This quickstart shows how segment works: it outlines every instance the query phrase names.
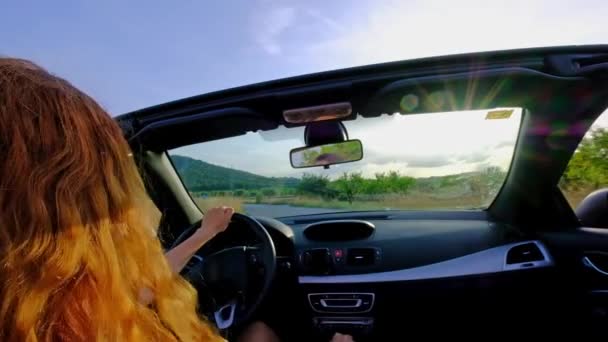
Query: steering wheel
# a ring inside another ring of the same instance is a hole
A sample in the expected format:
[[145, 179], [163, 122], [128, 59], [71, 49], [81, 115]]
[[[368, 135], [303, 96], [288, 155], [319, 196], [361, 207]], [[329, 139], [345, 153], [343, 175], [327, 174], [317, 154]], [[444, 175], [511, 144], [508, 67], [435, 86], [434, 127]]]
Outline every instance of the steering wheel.
[[[239, 325], [247, 321], [258, 307], [268, 292], [276, 270], [276, 252], [274, 244], [267, 230], [255, 219], [246, 215], [234, 213], [232, 217], [232, 221], [227, 230], [231, 229], [235, 223], [239, 223], [253, 232], [260, 243], [254, 246], [241, 245], [228, 247], [208, 255], [195, 254], [190, 262], [187, 273], [182, 275], [195, 287], [199, 294], [199, 299], [208, 298], [201, 305], [208, 317], [212, 317], [220, 330], [225, 330]], [[200, 221], [185, 230], [173, 243], [173, 247], [178, 245], [192, 235], [201, 226]]]

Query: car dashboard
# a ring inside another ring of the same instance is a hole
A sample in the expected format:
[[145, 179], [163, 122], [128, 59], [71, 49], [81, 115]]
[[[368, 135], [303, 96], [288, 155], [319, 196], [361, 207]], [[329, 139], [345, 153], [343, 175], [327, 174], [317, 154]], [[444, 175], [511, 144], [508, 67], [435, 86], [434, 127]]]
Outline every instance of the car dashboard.
[[559, 331], [561, 321], [577, 312], [580, 301], [572, 282], [565, 281], [548, 246], [536, 236], [527, 236], [514, 227], [492, 220], [485, 211], [429, 213], [421, 212], [328, 214], [282, 219], [257, 218], [269, 231], [279, 251], [277, 283], [271, 300], [274, 313], [289, 309], [291, 313], [286, 321], [276, 317], [285, 326], [300, 325], [292, 329], [311, 332], [308, 339], [325, 338], [335, 331], [353, 334], [360, 340], [382, 340], [399, 333], [406, 322], [409, 332], [419, 331], [428, 337], [441, 336], [448, 329], [455, 336], [485, 336], [480, 327], [504, 330], [506, 335], [532, 331], [546, 333]]

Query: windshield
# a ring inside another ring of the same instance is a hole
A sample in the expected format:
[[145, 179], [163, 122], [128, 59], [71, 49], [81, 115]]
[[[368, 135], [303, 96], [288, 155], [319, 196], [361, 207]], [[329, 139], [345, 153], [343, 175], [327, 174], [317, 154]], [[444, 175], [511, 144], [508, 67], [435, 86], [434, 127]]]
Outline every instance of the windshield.
[[277, 217], [344, 211], [422, 209], [471, 209], [486, 208], [493, 200], [502, 186], [509, 168], [518, 134], [522, 110], [517, 108], [408, 115], [394, 114], [343, 122], [351, 139], [361, 140], [364, 157], [359, 161], [331, 166], [327, 169], [320, 167], [293, 169], [289, 159], [290, 150], [304, 146], [304, 127], [278, 129], [192, 145], [171, 150], [169, 154], [182, 180], [201, 209], [217, 205], [231, 205], [239, 211], [254, 215]]

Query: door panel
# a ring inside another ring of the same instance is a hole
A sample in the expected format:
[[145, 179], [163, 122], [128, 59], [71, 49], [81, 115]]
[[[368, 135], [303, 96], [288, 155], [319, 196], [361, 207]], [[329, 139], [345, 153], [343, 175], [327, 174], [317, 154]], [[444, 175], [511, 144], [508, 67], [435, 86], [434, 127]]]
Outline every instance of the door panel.
[[608, 229], [586, 228], [580, 228], [569, 232], [543, 233], [543, 239], [553, 254], [558, 269], [561, 274], [560, 283], [555, 286], [565, 290], [564, 297], [573, 299], [574, 306], [568, 310], [572, 311], [571, 319], [573, 324], [579, 325], [582, 334], [608, 338]]

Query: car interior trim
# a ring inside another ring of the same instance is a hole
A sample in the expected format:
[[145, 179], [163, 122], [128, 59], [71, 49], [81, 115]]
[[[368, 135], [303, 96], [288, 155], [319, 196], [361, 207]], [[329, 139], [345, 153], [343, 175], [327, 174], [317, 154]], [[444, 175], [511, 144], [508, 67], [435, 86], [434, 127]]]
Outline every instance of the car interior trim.
[[[371, 283], [433, 279], [495, 273], [518, 270], [553, 266], [554, 262], [545, 245], [541, 241], [534, 240], [532, 241], [525, 241], [503, 245], [460, 257], [428, 265], [406, 269], [384, 272], [349, 275], [307, 276], [299, 276], [299, 284]], [[539, 249], [545, 260], [541, 260], [512, 264], [507, 264], [506, 259], [508, 253], [511, 248], [530, 243], [534, 243]]]

